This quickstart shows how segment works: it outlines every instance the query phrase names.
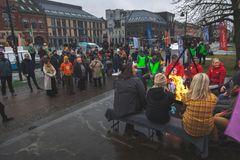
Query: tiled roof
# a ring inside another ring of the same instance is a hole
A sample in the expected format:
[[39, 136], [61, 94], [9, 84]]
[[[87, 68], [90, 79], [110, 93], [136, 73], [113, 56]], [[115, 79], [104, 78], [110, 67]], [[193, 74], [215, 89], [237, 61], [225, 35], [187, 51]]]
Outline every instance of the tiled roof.
[[154, 13], [144, 10], [135, 10], [131, 11], [131, 12], [127, 18], [127, 23], [133, 23], [146, 22], [150, 22], [162, 24], [166, 24], [166, 21], [160, 16]]
[[57, 2], [43, 0], [38, 2], [44, 10], [46, 15], [57, 16], [65, 17], [69, 17], [81, 19], [96, 20], [100, 20], [102, 19], [98, 18], [83, 10], [82, 10], [81, 6], [78, 6], [61, 3]]

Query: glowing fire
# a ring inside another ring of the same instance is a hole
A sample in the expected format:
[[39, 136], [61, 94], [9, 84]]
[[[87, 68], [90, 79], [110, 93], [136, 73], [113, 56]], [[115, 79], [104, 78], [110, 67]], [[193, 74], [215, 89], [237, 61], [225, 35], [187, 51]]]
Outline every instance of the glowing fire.
[[174, 82], [176, 89], [175, 93], [176, 95], [176, 100], [181, 101], [184, 95], [188, 92], [188, 88], [184, 86], [182, 77], [181, 76], [171, 75], [170, 74], [169, 79], [170, 79]]

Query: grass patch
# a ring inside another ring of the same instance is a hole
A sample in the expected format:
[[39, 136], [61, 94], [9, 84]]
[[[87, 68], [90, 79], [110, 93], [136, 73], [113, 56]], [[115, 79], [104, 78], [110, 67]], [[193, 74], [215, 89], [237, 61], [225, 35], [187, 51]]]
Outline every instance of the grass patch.
[[[225, 66], [227, 73], [228, 76], [232, 76], [235, 71], [234, 68], [236, 60], [236, 55], [216, 55], [212, 56], [208, 56], [207, 58], [219, 58], [221, 62], [223, 62]], [[204, 65], [202, 65], [205, 73], [207, 73], [208, 70], [210, 66], [212, 61], [206, 61], [206, 64]]]
[[25, 81], [15, 80], [14, 79], [13, 84], [14, 88], [21, 87], [25, 85], [27, 83]]

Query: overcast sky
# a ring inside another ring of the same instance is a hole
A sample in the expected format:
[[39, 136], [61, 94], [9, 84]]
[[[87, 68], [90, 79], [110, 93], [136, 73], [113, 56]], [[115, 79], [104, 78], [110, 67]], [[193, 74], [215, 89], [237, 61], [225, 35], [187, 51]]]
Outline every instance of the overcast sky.
[[84, 10], [97, 17], [104, 17], [105, 19], [105, 10], [108, 9], [116, 9], [135, 10], [133, 9], [139, 10], [143, 9], [155, 12], [168, 11], [174, 13], [175, 6], [171, 4], [172, 2], [172, 0], [51, 0], [54, 1], [61, 2], [71, 4], [78, 5], [82, 6], [83, 10]]

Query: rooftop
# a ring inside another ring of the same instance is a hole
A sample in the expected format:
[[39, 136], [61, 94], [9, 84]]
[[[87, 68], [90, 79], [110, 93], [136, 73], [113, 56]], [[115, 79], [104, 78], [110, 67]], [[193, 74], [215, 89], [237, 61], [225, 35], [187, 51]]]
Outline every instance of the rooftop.
[[152, 12], [144, 10], [132, 10], [127, 18], [127, 23], [133, 23], [146, 22], [150, 22], [162, 24], [166, 24], [166, 21], [160, 16]]

